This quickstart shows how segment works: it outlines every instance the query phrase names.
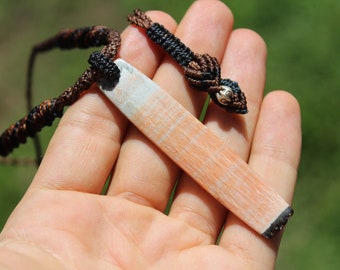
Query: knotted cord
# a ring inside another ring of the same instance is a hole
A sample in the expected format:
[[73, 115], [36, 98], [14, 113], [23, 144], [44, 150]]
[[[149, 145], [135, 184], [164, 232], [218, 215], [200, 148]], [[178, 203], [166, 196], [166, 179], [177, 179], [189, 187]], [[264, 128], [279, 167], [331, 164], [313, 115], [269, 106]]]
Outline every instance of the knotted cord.
[[[183, 69], [185, 77], [189, 84], [199, 90], [208, 92], [214, 102], [219, 106], [225, 109], [229, 112], [242, 114], [247, 113], [247, 104], [245, 96], [238, 85], [238, 83], [228, 79], [221, 79], [221, 73], [220, 66], [217, 59], [207, 54], [196, 54], [163, 26], [158, 23], [152, 23], [151, 19], [142, 11], [138, 9], [136, 9], [133, 14], [129, 15], [128, 20], [133, 24], [146, 30], [147, 36], [155, 43], [161, 46]], [[226, 96], [219, 98], [222, 95]], [[230, 91], [225, 91], [230, 89]]]

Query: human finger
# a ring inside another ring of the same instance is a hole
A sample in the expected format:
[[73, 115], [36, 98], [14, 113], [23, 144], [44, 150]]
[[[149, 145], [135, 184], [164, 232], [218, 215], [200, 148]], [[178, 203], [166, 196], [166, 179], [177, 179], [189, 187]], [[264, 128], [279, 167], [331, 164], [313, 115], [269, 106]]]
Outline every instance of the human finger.
[[[260, 105], [262, 100], [265, 77], [266, 53], [266, 47], [261, 37], [252, 31], [246, 29], [234, 30], [230, 37], [221, 65], [223, 77], [232, 78], [238, 82], [247, 97], [249, 112], [247, 115], [231, 115], [211, 104], [209, 105], [207, 116], [204, 123], [223, 140], [223, 144], [219, 147], [231, 150], [245, 160], [247, 161]], [[215, 241], [220, 230], [224, 222], [227, 211], [213, 198], [190, 178], [186, 176], [181, 179], [176, 197], [171, 210], [170, 215], [182, 218], [188, 223], [206, 234], [211, 244]]]
[[[301, 143], [301, 129], [299, 105], [294, 97], [286, 92], [280, 91], [275, 91], [266, 96], [262, 105], [261, 111], [257, 125], [249, 160], [249, 164], [262, 178], [268, 185], [272, 187], [290, 204], [292, 201], [300, 155]], [[233, 215], [229, 215], [221, 240], [220, 245], [225, 248], [234, 252], [236, 256], [240, 256], [245, 259], [250, 263], [251, 269], [258, 269], [258, 265], [263, 266], [259, 269], [273, 269], [281, 237], [278, 234], [274, 239], [268, 240], [257, 234], [241, 221]]]
[[[136, 129], [131, 127], [124, 141], [109, 192], [110, 195], [115, 195], [124, 197], [136, 202], [153, 207], [160, 210], [164, 210], [179, 170], [177, 166]], [[194, 2], [187, 12], [176, 30], [175, 35], [194, 52], [201, 53], [208, 53], [221, 59], [224, 51], [226, 42], [232, 26], [232, 17], [230, 12], [221, 1], [212, 1], [202, 0]], [[183, 72], [176, 63], [168, 56], [166, 56], [153, 79], [159, 85], [173, 96], [193, 114], [197, 115], [205, 99], [205, 95], [189, 87], [184, 78]]]

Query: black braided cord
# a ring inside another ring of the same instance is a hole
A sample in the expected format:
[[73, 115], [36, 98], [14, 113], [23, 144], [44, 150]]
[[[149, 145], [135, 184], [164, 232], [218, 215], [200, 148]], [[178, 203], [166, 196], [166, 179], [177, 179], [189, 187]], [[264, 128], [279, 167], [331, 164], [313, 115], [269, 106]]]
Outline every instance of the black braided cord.
[[180, 66], [187, 66], [194, 58], [194, 53], [186, 46], [176, 37], [171, 33], [163, 26], [158, 23], [153, 23], [146, 31], [146, 33], [151, 40], [162, 47], [166, 52], [170, 54], [173, 59], [177, 61]]

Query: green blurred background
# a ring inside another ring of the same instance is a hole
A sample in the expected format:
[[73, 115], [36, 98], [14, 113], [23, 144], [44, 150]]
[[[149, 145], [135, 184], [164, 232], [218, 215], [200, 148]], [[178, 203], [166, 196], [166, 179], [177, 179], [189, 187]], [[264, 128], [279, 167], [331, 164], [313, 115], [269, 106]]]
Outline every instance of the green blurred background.
[[[258, 32], [266, 41], [268, 48], [267, 92], [273, 89], [286, 89], [295, 95], [301, 104], [303, 132], [303, 150], [294, 204], [296, 213], [289, 223], [283, 239], [276, 269], [338, 269], [340, 262], [339, 250], [340, 246], [340, 156], [339, 151], [340, 61], [339, 53], [340, 43], [340, 0], [300, 0], [274, 1], [269, 0], [255, 1], [238, 0], [240, 1], [223, 1], [229, 5], [235, 16], [235, 27], [250, 28]], [[106, 25], [122, 31], [127, 24], [126, 17], [133, 9], [138, 7], [144, 10], [160, 9], [169, 13], [179, 22], [192, 1], [184, 0], [163, 1], [157, 0], [131, 0], [127, 1], [119, 0], [74, 1], [66, 0], [0, 0], [0, 130], [2, 130], [25, 114], [24, 90], [27, 60], [32, 45], [54, 34], [62, 28], [90, 25]], [[75, 50], [70, 52], [61, 52], [57, 50], [45, 55], [39, 56], [35, 71], [35, 103], [57, 95], [74, 81], [87, 64], [88, 51]], [[4, 224], [7, 218], [26, 190], [35, 172], [34, 166], [6, 166], [0, 164], [0, 229]], [[30, 142], [14, 152], [13, 157], [34, 157], [32, 143]], [[43, 143], [45, 148], [56, 125], [42, 131]]]

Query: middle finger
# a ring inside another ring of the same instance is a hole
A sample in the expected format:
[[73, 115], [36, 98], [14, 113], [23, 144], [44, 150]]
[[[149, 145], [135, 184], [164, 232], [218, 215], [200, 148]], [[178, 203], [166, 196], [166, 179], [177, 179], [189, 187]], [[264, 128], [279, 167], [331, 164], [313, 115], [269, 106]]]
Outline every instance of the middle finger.
[[[150, 206], [162, 211], [166, 205], [175, 180], [179, 170], [177, 166], [134, 127], [131, 127], [122, 146], [110, 188], [107, 194], [120, 196], [141, 204]], [[230, 12], [221, 2], [215, 1], [196, 1], [189, 9], [185, 16], [176, 30], [175, 35], [179, 38], [196, 53], [207, 53], [221, 60], [232, 25], [232, 16]], [[192, 113], [197, 116], [205, 99], [205, 95], [189, 88], [184, 80], [182, 70], [168, 57], [166, 57], [154, 77], [154, 81], [173, 96]], [[201, 10], [205, 10], [204, 14]]]

